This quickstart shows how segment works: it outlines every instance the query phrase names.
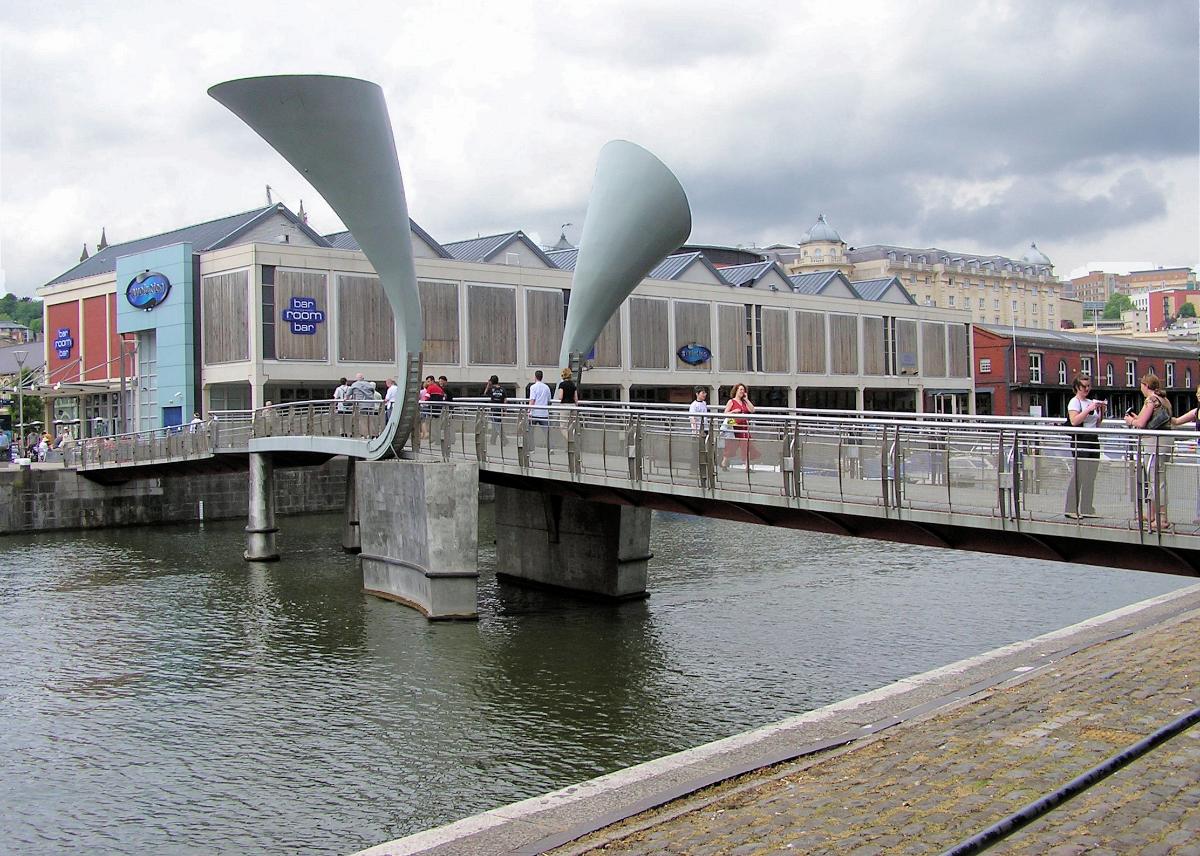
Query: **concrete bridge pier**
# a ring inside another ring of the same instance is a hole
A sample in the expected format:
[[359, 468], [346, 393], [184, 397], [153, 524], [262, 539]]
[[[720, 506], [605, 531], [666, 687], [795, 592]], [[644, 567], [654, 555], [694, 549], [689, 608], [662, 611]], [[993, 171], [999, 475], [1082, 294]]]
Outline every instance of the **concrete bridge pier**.
[[404, 460], [358, 462], [355, 478], [364, 591], [411, 606], [431, 619], [473, 619], [477, 617], [478, 467], [474, 462], [433, 463]]
[[348, 456], [346, 464], [345, 496], [344, 511], [344, 523], [342, 537], [342, 546], [344, 551], [348, 553], [361, 553], [360, 526], [357, 501], [356, 476], [356, 459]]
[[650, 509], [601, 503], [497, 485], [495, 506], [498, 577], [507, 581], [569, 591], [603, 599], [620, 600], [644, 598], [646, 593], [651, 517]]
[[279, 560], [275, 538], [278, 529], [275, 524], [275, 514], [273, 460], [269, 453], [249, 453], [249, 489], [247, 537], [247, 548], [244, 554], [245, 560], [262, 562]]

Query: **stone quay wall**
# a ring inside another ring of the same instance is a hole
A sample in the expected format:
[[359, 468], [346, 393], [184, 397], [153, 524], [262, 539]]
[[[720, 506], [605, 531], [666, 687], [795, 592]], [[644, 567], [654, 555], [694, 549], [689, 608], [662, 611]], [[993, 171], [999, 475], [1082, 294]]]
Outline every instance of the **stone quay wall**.
[[[53, 530], [86, 529], [148, 524], [198, 521], [201, 501], [205, 520], [246, 519], [248, 512], [248, 476], [246, 472], [194, 473], [139, 479], [115, 486], [100, 485], [78, 475], [72, 468], [11, 468], [0, 470], [0, 535]], [[276, 511], [279, 515], [343, 511], [346, 462], [339, 457], [321, 466], [276, 469], [274, 476]]]

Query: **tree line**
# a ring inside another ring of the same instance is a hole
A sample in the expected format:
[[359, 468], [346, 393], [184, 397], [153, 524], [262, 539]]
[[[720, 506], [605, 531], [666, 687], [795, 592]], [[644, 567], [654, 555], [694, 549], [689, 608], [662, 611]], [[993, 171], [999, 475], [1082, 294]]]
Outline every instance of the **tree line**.
[[14, 322], [30, 328], [38, 338], [42, 338], [43, 328], [43, 305], [41, 300], [37, 300], [30, 297], [18, 297], [10, 293], [0, 299], [0, 319]]

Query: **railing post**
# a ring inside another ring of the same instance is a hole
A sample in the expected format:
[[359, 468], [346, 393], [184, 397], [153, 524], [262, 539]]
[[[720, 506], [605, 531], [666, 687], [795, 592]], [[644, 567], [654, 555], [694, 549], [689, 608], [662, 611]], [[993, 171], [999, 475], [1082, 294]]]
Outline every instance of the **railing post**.
[[568, 469], [573, 476], [581, 476], [581, 456], [579, 447], [580, 431], [580, 421], [578, 411], [574, 409], [568, 414], [567, 421], [566, 434]]
[[475, 442], [475, 452], [477, 461], [481, 463], [487, 463], [487, 431], [488, 423], [486, 411], [482, 408], [477, 408], [475, 414], [474, 436]]
[[627, 428], [626, 439], [629, 477], [632, 482], [641, 482], [643, 474], [643, 459], [642, 455], [643, 441], [642, 428], [640, 418], [637, 414], [632, 414]]
[[521, 468], [528, 469], [530, 465], [530, 459], [528, 445], [531, 429], [529, 412], [528, 408], [524, 408], [518, 412], [516, 422], [516, 440], [518, 464]]
[[794, 423], [788, 423], [784, 429], [783, 442], [784, 452], [781, 463], [781, 474], [783, 482], [783, 495], [791, 498], [797, 496], [796, 476], [797, 436]]

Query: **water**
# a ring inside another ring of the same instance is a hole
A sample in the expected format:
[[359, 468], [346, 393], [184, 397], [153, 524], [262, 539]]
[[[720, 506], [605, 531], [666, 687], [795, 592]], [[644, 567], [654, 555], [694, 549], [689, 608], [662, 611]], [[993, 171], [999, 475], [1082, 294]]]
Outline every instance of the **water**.
[[401, 606], [362, 595], [355, 560], [340, 553], [338, 516], [283, 519], [280, 541], [284, 562], [246, 566], [240, 523], [11, 537], [0, 543], [0, 851], [35, 855], [73, 849], [91, 853], [343, 853], [799, 713], [906, 676], [1186, 585], [1188, 579], [880, 543], [668, 515], [655, 515], [649, 601], [604, 607], [496, 584], [489, 506], [481, 511], [481, 609], [478, 623], [432, 624]]

